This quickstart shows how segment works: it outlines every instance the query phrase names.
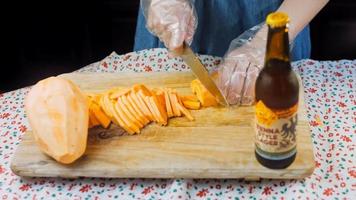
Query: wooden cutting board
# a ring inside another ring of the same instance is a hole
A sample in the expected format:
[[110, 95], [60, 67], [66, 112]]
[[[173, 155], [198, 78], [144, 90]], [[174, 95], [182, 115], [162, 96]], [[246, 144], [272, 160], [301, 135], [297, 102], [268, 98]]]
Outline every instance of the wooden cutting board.
[[[284, 179], [297, 179], [306, 177], [312, 174], [314, 167], [313, 147], [311, 141], [310, 131], [306, 117], [303, 102], [303, 96], [301, 96], [301, 104], [299, 112], [299, 122], [297, 128], [297, 154], [295, 162], [285, 170], [271, 170], [260, 165], [256, 160], [254, 154], [254, 131], [253, 127], [254, 109], [250, 106], [224, 108], [220, 107], [191, 111], [196, 121], [190, 122], [185, 117], [170, 119], [168, 127], [162, 127], [153, 123], [143, 129], [142, 134], [130, 136], [118, 127], [113, 126], [109, 129], [95, 128], [90, 130], [87, 149], [84, 156], [71, 165], [62, 165], [40, 152], [30, 131], [24, 135], [11, 163], [11, 168], [16, 175], [35, 177], [130, 177], [153, 178], [234, 178], [257, 179], [261, 178]], [[115, 86], [131, 86], [136, 83], [143, 83], [150, 87], [167, 87], [174, 88], [182, 94], [191, 94], [190, 83], [194, 78], [191, 73], [181, 72], [177, 73], [118, 73], [88, 74], [76, 73], [60, 75], [71, 80], [86, 92], [100, 92]]]

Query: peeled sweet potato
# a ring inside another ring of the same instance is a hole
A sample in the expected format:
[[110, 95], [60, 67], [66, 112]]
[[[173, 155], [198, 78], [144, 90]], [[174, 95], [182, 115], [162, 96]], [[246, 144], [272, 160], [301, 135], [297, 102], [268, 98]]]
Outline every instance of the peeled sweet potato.
[[81, 156], [82, 156], [85, 151], [87, 143], [89, 112], [88, 104], [86, 96], [82, 93], [78, 87], [71, 82], [65, 79], [57, 77], [51, 77], [38, 82], [35, 86], [34, 86], [26, 97], [25, 106], [26, 111], [33, 134], [37, 142], [40, 149], [45, 153], [61, 163], [68, 164], [73, 162]]

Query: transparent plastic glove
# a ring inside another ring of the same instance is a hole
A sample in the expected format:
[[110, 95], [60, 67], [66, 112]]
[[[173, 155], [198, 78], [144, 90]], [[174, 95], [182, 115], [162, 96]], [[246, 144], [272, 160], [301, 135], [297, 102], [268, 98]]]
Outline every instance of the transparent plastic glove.
[[218, 68], [218, 75], [217, 84], [226, 98], [230, 105], [250, 105], [254, 103], [254, 92], [255, 82], [259, 72], [263, 66], [265, 53], [267, 33], [267, 28], [264, 24], [260, 24], [246, 31], [237, 38], [232, 41], [223, 61]]
[[197, 19], [195, 10], [193, 6], [194, 0], [141, 0], [141, 3], [147, 23], [146, 25], [147, 29], [159, 38], [172, 53], [178, 54], [181, 52], [182, 48], [181, 48], [184, 41], [191, 43], [197, 26]]

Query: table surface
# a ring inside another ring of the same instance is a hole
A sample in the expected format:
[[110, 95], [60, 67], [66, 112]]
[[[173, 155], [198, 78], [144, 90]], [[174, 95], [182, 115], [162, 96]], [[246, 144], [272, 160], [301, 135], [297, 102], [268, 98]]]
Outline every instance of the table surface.
[[[303, 81], [305, 101], [307, 108], [307, 115], [311, 129], [311, 135], [314, 146], [314, 152], [316, 169], [311, 176], [302, 180], [263, 180], [256, 182], [250, 182], [241, 180], [189, 179], [115, 179], [93, 178], [66, 179], [58, 178], [22, 178], [13, 174], [9, 167], [13, 155], [23, 135], [29, 127], [24, 110], [24, 99], [30, 88], [25, 88], [6, 93], [0, 95], [0, 198], [7, 199], [148, 199], [287, 199], [355, 199], [356, 195], [356, 162], [355, 158], [356, 138], [356, 60], [325, 61], [304, 60], [292, 63], [294, 70], [299, 73]], [[165, 49], [151, 49], [122, 55], [113, 53], [101, 61], [82, 68], [77, 72], [108, 72], [117, 73], [123, 71], [137, 72], [172, 71], [184, 71], [189, 69], [179, 58], [169, 59]], [[201, 55], [201, 60], [209, 69], [214, 68], [220, 63], [221, 58]]]

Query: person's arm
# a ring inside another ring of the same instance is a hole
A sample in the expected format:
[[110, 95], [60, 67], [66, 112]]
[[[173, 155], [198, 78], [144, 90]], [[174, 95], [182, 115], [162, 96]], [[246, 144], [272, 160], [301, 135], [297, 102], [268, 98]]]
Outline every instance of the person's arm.
[[330, 0], [285, 0], [281, 5], [278, 10], [279, 11], [287, 13], [290, 19], [289, 29], [289, 33], [290, 41], [294, 40], [294, 39], [298, 34], [315, 16], [327, 3]]
[[[258, 25], [246, 31], [237, 38], [232, 41], [223, 61], [219, 67], [219, 75], [217, 81], [218, 86], [221, 90], [230, 104], [240, 104], [249, 105], [254, 102], [254, 84], [258, 74], [263, 65], [266, 43], [267, 33], [268, 29], [267, 25]], [[298, 34], [326, 4], [329, 0], [285, 0], [279, 8], [278, 11], [287, 13], [290, 19], [289, 28], [289, 41], [292, 42]], [[258, 30], [255, 29], [261, 26], [263, 26]]]

